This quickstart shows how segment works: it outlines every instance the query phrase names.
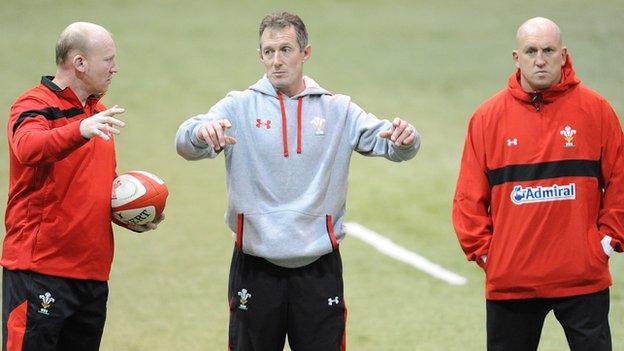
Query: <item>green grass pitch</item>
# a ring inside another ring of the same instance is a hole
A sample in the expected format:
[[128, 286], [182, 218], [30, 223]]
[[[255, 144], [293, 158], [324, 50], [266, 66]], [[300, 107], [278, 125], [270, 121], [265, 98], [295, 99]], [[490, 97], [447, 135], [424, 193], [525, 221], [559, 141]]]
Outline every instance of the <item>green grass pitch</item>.
[[[135, 169], [151, 171], [166, 179], [170, 192], [166, 220], [156, 232], [138, 236], [123, 230], [116, 230], [116, 255], [111, 280], [108, 318], [101, 350], [226, 350], [227, 331], [227, 276], [233, 243], [223, 221], [226, 201], [223, 159], [190, 163], [177, 156], [172, 141], [179, 124], [193, 114], [204, 112], [230, 90], [243, 90], [259, 78], [264, 71], [257, 58], [257, 27], [264, 14], [283, 9], [300, 14], [308, 26], [313, 51], [304, 71], [331, 91], [346, 94], [366, 110], [386, 119], [400, 116], [412, 122], [424, 137], [420, 154], [411, 162], [400, 164], [354, 155], [351, 167], [347, 220], [358, 222], [441, 265], [468, 278], [468, 284], [454, 287], [380, 254], [352, 237], [342, 243], [348, 310], [348, 349], [359, 351], [400, 350], [485, 350], [485, 315], [482, 271], [464, 259], [450, 224], [450, 207], [468, 118], [479, 103], [502, 88], [513, 68], [511, 57], [517, 25], [533, 16], [547, 16], [560, 24], [580, 80], [607, 97], [621, 117], [624, 112], [624, 44], [623, 1], [493, 1], [352, 1], [164, 1], [9, 0], [0, 2], [0, 72], [3, 79], [0, 100], [5, 122], [10, 104], [21, 92], [38, 83], [41, 74], [54, 74], [54, 44], [60, 31], [70, 22], [81, 20], [102, 24], [113, 32], [117, 45], [120, 70], [103, 102], [125, 107], [126, 127], [117, 139], [118, 171]], [[613, 276], [611, 319], [614, 349], [624, 351], [624, 279], [622, 255], [610, 259]], [[550, 314], [544, 327], [540, 350], [567, 350], [564, 333]], [[4, 211], [8, 171], [7, 142], [0, 143], [0, 210]]]

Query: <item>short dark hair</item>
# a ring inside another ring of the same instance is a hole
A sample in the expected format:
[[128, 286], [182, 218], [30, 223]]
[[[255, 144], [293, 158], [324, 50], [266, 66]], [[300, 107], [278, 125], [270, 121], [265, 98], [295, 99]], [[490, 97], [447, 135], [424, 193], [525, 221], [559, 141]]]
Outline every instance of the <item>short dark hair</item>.
[[305, 25], [299, 16], [286, 12], [275, 12], [264, 17], [264, 18], [261, 22], [259, 30], [259, 37], [260, 39], [265, 29], [270, 28], [277, 28], [282, 29], [291, 26], [293, 26], [296, 32], [297, 37], [297, 41], [301, 51], [308, 45], [308, 34]]

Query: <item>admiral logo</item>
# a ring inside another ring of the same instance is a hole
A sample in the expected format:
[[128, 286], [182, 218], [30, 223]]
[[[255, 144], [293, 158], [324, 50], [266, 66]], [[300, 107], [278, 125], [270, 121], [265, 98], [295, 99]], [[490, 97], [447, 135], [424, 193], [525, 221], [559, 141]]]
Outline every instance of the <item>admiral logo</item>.
[[515, 186], [510, 195], [512, 202], [517, 205], [520, 205], [528, 203], [547, 202], [551, 201], [572, 200], [576, 199], [575, 183], [571, 183], [567, 185], [561, 185], [555, 184], [551, 186], [522, 187], [521, 185]]

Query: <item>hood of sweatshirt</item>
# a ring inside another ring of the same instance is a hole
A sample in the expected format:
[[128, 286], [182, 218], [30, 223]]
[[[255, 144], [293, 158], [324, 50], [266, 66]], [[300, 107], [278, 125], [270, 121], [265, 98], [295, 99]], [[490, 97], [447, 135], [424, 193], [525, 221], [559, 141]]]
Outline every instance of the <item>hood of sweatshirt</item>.
[[[332, 95], [330, 92], [320, 87], [319, 84], [312, 79], [306, 76], [303, 76], [305, 87], [303, 91], [296, 95], [290, 98], [293, 99], [308, 95]], [[249, 89], [259, 92], [266, 95], [271, 96], [278, 98], [278, 92], [273, 86], [265, 74], [261, 79], [250, 87]]]
[[580, 80], [576, 77], [574, 69], [573, 69], [571, 56], [568, 54], [566, 58], [566, 62], [561, 70], [561, 78], [558, 83], [544, 90], [537, 92], [527, 92], [523, 90], [520, 81], [521, 74], [519, 69], [512, 73], [508, 80], [508, 89], [514, 98], [527, 103], [533, 104], [535, 108], [539, 110], [539, 106], [544, 103], [548, 103], [552, 102], [580, 83]]
[[[282, 135], [283, 153], [284, 157], [288, 157], [290, 153], [288, 146], [287, 117], [283, 94], [275, 89], [265, 74], [261, 79], [249, 88], [251, 90], [256, 91], [262, 94], [273, 97], [279, 100], [281, 115], [281, 125]], [[303, 125], [302, 124], [303, 96], [320, 95], [332, 95], [330, 92], [322, 88], [312, 79], [306, 76], [303, 76], [305, 88], [303, 91], [289, 98], [298, 100], [297, 115], [297, 147], [296, 152], [299, 154], [303, 153], [301, 137]]]

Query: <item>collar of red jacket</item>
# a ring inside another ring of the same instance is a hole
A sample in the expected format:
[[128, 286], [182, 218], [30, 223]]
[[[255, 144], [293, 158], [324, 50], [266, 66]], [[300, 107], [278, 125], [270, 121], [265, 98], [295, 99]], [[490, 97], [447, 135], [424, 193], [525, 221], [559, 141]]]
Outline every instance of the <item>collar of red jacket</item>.
[[[77, 107], [82, 108], [83, 106], [80, 100], [72, 89], [69, 87], [62, 89], [57, 85], [53, 82], [54, 76], [43, 76], [41, 80], [41, 84], [65, 100], [68, 101]], [[95, 106], [99, 101], [101, 97], [89, 96], [86, 101], [86, 105]]]
[[[546, 89], [538, 92], [542, 95], [543, 102], [551, 102], [581, 82], [576, 76], [572, 63], [571, 56], [567, 53], [566, 62], [562, 68], [562, 73], [560, 82]], [[515, 98], [528, 103], [532, 103], [532, 100], [534, 93], [525, 92], [522, 87], [520, 81], [520, 70], [516, 69], [515, 73], [512, 73], [508, 80], [508, 89]]]

